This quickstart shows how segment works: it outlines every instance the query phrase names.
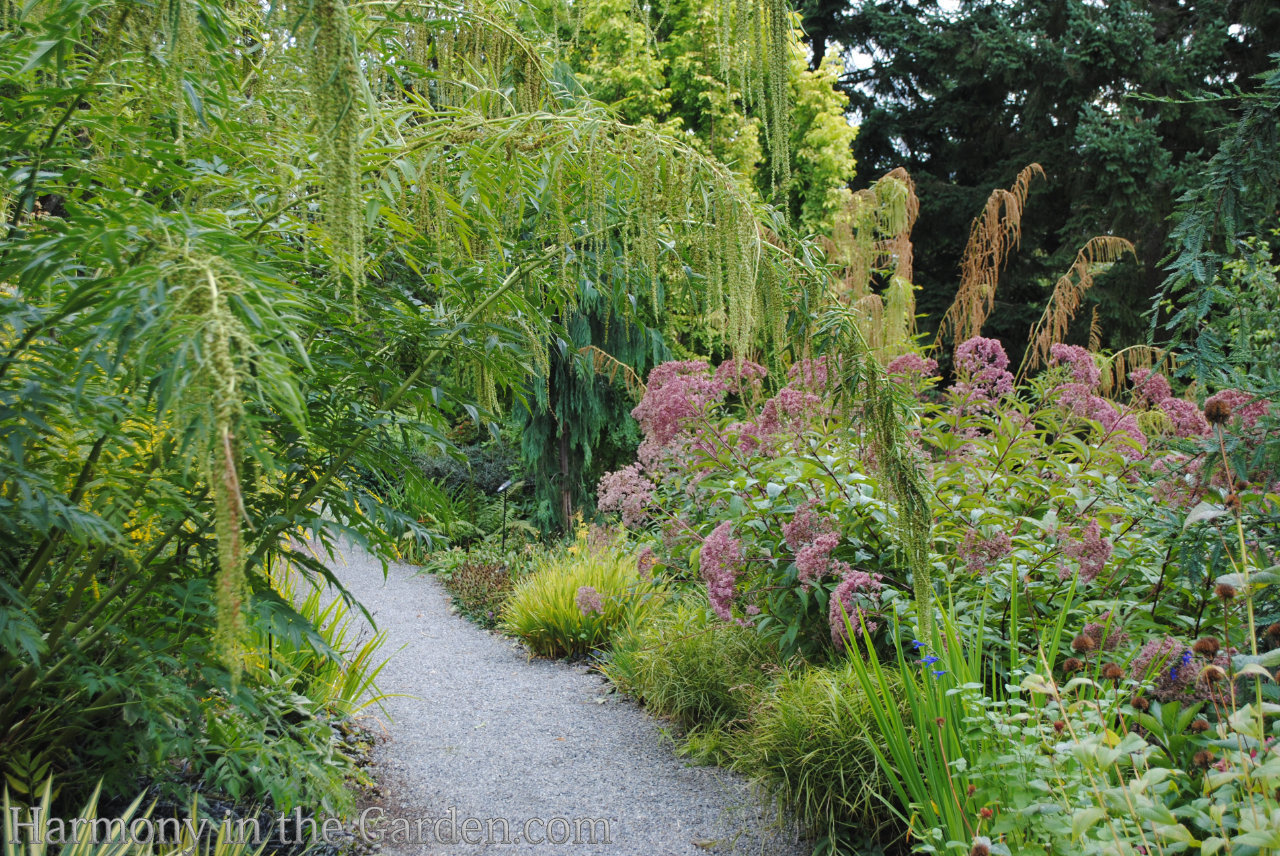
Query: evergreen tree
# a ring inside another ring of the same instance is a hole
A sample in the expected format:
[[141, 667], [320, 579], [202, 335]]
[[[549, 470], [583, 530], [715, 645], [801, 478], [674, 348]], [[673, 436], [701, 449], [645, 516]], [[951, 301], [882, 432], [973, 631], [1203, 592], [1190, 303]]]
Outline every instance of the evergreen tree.
[[932, 0], [860, 0], [845, 8], [813, 0], [804, 7], [815, 56], [822, 56], [827, 45], [840, 45], [850, 69], [840, 81], [862, 123], [855, 147], [863, 176], [874, 177], [904, 165], [916, 181], [922, 206], [915, 238], [921, 309], [936, 317], [951, 301], [959, 261], [972, 221], [992, 188], [1008, 186], [1023, 167], [1038, 161], [1047, 176], [1033, 185], [1023, 221], [1021, 249], [1002, 278], [996, 311], [985, 330], [1017, 345], [1039, 313], [1051, 285], [1090, 235], [1109, 233], [1134, 241], [1138, 261], [1118, 264], [1088, 294], [1100, 311], [1104, 337], [1113, 344], [1128, 344], [1143, 336], [1142, 314], [1162, 278], [1160, 266], [1175, 200], [1195, 181], [1230, 114], [1221, 100], [1177, 100], [1182, 94], [1235, 86], [1249, 91], [1280, 42], [1280, 6], [1267, 0], [1111, 0], [1105, 4], [1083, 0], [966, 0], [944, 6]]

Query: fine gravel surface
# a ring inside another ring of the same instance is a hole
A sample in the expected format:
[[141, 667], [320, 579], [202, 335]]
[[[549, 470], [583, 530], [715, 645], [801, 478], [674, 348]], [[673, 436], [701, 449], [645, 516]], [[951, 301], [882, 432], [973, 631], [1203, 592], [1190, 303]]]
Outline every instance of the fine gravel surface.
[[353, 548], [333, 564], [337, 576], [369, 611], [388, 639], [382, 654], [393, 655], [377, 681], [382, 692], [397, 696], [384, 701], [385, 714], [373, 709], [386, 738], [375, 752], [380, 789], [364, 811], [364, 835], [381, 834], [380, 848], [386, 854], [515, 854], [641, 856], [729, 853], [799, 856], [811, 852], [790, 829], [780, 829], [768, 804], [740, 777], [716, 768], [687, 766], [663, 737], [660, 724], [585, 667], [532, 658], [514, 641], [482, 630], [453, 612], [442, 584], [410, 567], [392, 564], [385, 581], [381, 562]]

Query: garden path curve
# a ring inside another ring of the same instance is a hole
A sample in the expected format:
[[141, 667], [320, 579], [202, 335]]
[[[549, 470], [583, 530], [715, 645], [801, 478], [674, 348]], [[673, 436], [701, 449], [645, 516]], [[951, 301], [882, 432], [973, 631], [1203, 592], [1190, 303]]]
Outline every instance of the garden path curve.
[[[377, 682], [384, 693], [403, 694], [383, 702], [388, 716], [373, 709], [386, 738], [375, 752], [382, 792], [366, 811], [366, 830], [382, 832], [382, 851], [389, 854], [515, 854], [639, 856], [681, 856], [708, 853], [807, 854], [810, 849], [769, 823], [771, 811], [740, 777], [715, 768], [686, 766], [662, 736], [660, 724], [584, 667], [531, 658], [513, 641], [480, 629], [453, 612], [441, 583], [409, 566], [392, 564], [385, 580], [380, 562], [359, 550], [348, 548], [335, 564], [336, 574], [389, 636], [383, 654], [394, 654]], [[607, 820], [609, 843], [603, 843], [603, 827], [597, 824], [595, 844], [581, 818]], [[391, 835], [407, 831], [412, 842], [391, 841]], [[505, 843], [500, 819], [506, 819], [511, 843]]]

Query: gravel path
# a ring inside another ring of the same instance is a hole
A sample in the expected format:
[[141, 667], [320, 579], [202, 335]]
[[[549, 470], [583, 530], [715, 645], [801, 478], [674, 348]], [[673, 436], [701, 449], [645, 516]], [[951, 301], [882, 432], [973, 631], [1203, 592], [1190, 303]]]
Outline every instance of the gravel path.
[[660, 734], [660, 724], [584, 667], [534, 659], [509, 639], [483, 631], [450, 611], [448, 596], [438, 581], [406, 566], [392, 565], [385, 581], [379, 561], [352, 549], [335, 565], [337, 575], [389, 635], [384, 654], [396, 652], [377, 682], [384, 693], [404, 694], [383, 703], [390, 718], [377, 714], [388, 737], [376, 753], [383, 794], [366, 811], [366, 831], [381, 832], [384, 854], [608, 854], [612, 856], [671, 856], [708, 853], [807, 854], [809, 849], [769, 823], [769, 813], [740, 777], [714, 768], [686, 766]]

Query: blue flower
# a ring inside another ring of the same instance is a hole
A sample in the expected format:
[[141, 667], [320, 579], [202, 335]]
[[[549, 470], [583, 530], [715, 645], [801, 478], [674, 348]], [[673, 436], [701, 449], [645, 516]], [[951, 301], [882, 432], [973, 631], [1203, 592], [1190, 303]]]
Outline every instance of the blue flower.
[[1189, 665], [1192, 661], [1192, 654], [1189, 650], [1184, 652], [1182, 656], [1181, 661], [1183, 665]]
[[1176, 682], [1178, 679], [1178, 670], [1177, 666], [1170, 669], [1170, 680]]
[[919, 640], [912, 640], [911, 644], [912, 644], [913, 648], [917, 650], [923, 647], [925, 647], [925, 643]]
[[936, 678], [940, 677], [946, 674], [946, 670], [935, 670], [930, 673]]
[[939, 661], [941, 659], [937, 656], [930, 655], [922, 658], [921, 662], [926, 665], [931, 665]]

